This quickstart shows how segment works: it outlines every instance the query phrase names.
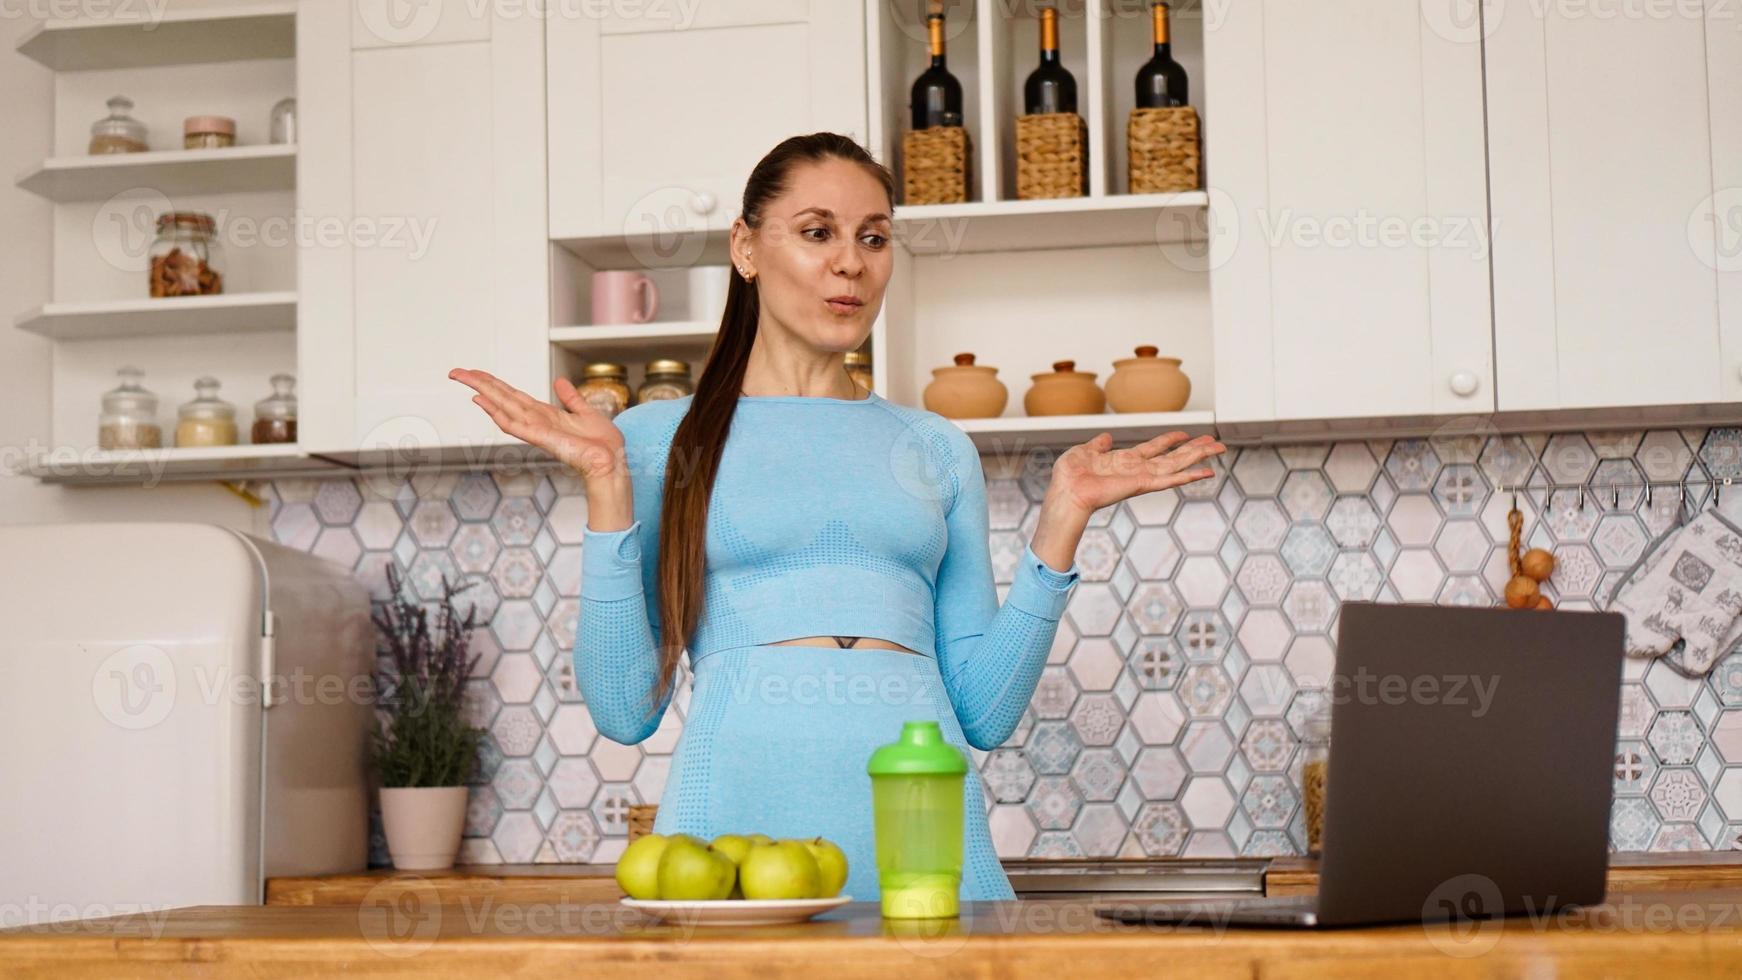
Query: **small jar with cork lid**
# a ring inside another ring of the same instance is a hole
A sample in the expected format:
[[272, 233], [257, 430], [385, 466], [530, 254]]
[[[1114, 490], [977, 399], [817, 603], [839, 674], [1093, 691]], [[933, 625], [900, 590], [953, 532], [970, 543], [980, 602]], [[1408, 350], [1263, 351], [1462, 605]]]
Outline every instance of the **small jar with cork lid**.
[[218, 397], [219, 381], [206, 375], [195, 381], [196, 398], [185, 403], [179, 407], [176, 434], [176, 447], [205, 447], [234, 445], [237, 441], [237, 429], [234, 406]]
[[232, 147], [235, 143], [236, 124], [234, 119], [228, 117], [212, 115], [188, 116], [184, 121], [184, 149], [207, 149]]

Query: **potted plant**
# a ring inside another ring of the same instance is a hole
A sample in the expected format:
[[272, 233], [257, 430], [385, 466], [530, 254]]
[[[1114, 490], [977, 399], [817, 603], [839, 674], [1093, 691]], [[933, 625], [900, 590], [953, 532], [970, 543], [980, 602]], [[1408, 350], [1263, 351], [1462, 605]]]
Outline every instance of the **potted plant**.
[[372, 737], [372, 760], [379, 780], [382, 817], [387, 844], [395, 867], [408, 870], [444, 869], [453, 866], [463, 832], [468, 796], [467, 779], [473, 770], [483, 730], [466, 723], [463, 701], [466, 680], [478, 660], [467, 653], [477, 605], [473, 604], [461, 618], [452, 599], [471, 585], [453, 585], [443, 576], [443, 592], [433, 629], [428, 607], [405, 596], [402, 575], [391, 564], [387, 570], [390, 597], [376, 602], [372, 617], [380, 635], [375, 682], [379, 727]]

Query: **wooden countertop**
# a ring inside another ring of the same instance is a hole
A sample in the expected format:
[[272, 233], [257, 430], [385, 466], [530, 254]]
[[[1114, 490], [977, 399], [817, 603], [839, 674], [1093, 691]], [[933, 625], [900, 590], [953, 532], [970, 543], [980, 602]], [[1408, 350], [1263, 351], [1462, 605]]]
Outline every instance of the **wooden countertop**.
[[[1635, 892], [1673, 890], [1742, 888], [1742, 851], [1659, 853], [1631, 852], [1611, 854], [1607, 885], [1611, 892]], [[1265, 891], [1268, 896], [1293, 896], [1315, 894], [1318, 886], [1318, 859], [1298, 857], [1273, 858], [1265, 872]]]
[[499, 902], [531, 902], [558, 903], [615, 902], [625, 895], [614, 879], [614, 865], [608, 864], [459, 865], [442, 871], [401, 872], [388, 868], [334, 875], [270, 878], [266, 886], [267, 906], [356, 906], [366, 901], [380, 901], [409, 892], [444, 903], [486, 898]]
[[966, 903], [960, 920], [906, 925], [881, 919], [876, 903], [856, 902], [793, 926], [731, 927], [661, 926], [615, 903], [552, 904], [481, 901], [453, 906], [408, 892], [391, 901], [342, 906], [203, 907], [0, 931], [0, 975], [22, 978], [282, 978], [316, 976], [431, 979], [520, 975], [666, 979], [688, 967], [718, 978], [828, 975], [831, 980], [889, 976], [1093, 976], [1101, 980], [1169, 975], [1211, 978], [1339, 978], [1548, 976], [1573, 977], [1651, 976], [1655, 979], [1742, 974], [1742, 889], [1614, 894], [1608, 904], [1536, 921], [1518, 917], [1461, 932], [1445, 926], [1400, 926], [1320, 932], [1126, 926], [1094, 915], [1090, 903], [1062, 900]]
[[[624, 895], [613, 879], [613, 865], [606, 864], [477, 865], [432, 872], [400, 873], [388, 868], [326, 876], [272, 878], [267, 882], [266, 904], [276, 906], [356, 906], [365, 901], [381, 901], [413, 890], [426, 899], [447, 903], [487, 898], [500, 902], [586, 903], [616, 901]], [[1620, 853], [1611, 855], [1608, 887], [1614, 891], [1742, 888], [1742, 851], [1663, 853]], [[1291, 896], [1315, 893], [1319, 882], [1316, 859], [1285, 857], [1270, 860], [1264, 874], [1266, 895]]]

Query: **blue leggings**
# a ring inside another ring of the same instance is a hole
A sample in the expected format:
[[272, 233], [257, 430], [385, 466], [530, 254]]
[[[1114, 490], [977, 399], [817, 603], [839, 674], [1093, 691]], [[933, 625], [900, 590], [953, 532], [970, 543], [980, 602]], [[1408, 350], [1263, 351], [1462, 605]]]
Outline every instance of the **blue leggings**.
[[718, 651], [692, 662], [695, 686], [652, 829], [658, 834], [687, 833], [706, 840], [723, 833], [763, 833], [775, 838], [824, 836], [844, 848], [850, 872], [842, 892], [857, 901], [878, 901], [868, 758], [877, 747], [896, 740], [906, 720], [938, 720], [945, 738], [970, 760], [964, 784], [964, 866], [960, 898], [966, 901], [1016, 898], [991, 844], [981, 781], [933, 658], [894, 650], [754, 645]]

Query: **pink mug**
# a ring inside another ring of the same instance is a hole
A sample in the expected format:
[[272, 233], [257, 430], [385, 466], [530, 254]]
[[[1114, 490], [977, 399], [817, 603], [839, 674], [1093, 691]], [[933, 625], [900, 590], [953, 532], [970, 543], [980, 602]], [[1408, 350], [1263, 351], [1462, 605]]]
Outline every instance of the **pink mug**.
[[658, 310], [658, 290], [653, 281], [641, 273], [631, 270], [608, 270], [592, 273], [592, 324], [646, 323], [652, 320]]

